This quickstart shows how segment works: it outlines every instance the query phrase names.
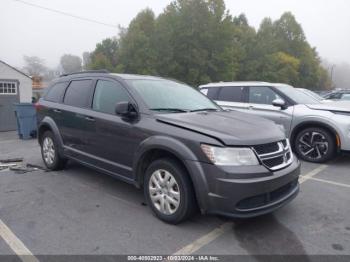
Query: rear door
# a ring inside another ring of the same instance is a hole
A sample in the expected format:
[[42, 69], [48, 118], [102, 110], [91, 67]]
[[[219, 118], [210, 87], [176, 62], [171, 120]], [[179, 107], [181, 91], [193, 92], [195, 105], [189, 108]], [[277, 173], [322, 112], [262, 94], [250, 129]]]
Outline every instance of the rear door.
[[263, 86], [251, 86], [248, 90], [248, 94], [249, 110], [246, 112], [269, 119], [280, 125], [283, 125], [288, 135], [290, 129], [292, 120], [294, 107], [290, 105], [287, 109], [282, 109], [279, 107], [273, 106], [272, 103], [275, 99], [280, 99], [285, 100], [275, 92], [272, 88]]
[[248, 109], [248, 105], [246, 102], [246, 88], [242, 86], [223, 86], [225, 87], [220, 87], [218, 91], [217, 92], [216, 102], [221, 106], [226, 109], [232, 109], [240, 111], [245, 111]]
[[80, 158], [81, 153], [87, 151], [88, 140], [94, 130], [94, 119], [90, 117], [91, 111], [91, 105], [94, 87], [93, 88], [94, 79], [76, 79], [71, 81], [65, 93], [63, 103], [64, 105], [58, 112], [62, 121], [59, 126], [63, 141], [66, 148], [71, 156], [75, 156]]

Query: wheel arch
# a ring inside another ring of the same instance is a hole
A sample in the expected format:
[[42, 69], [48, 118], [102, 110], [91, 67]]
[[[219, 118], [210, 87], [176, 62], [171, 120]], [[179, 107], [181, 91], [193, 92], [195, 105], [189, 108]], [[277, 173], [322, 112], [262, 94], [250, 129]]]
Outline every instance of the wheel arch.
[[340, 150], [341, 146], [341, 142], [340, 137], [336, 129], [331, 126], [328, 124], [322, 122], [314, 121], [307, 121], [299, 124], [294, 128], [291, 134], [290, 139], [294, 148], [295, 144], [294, 146], [294, 141], [298, 133], [303, 130], [307, 128], [316, 127], [325, 129], [330, 132], [335, 140], [337, 150]]
[[58, 143], [59, 147], [59, 152], [62, 153], [63, 153], [63, 141], [58, 128], [56, 124], [53, 119], [47, 116], [41, 121], [41, 122], [38, 127], [38, 141], [40, 145], [41, 143], [42, 138], [43, 134], [47, 131], [49, 131], [53, 132], [54, 135], [57, 140], [56, 142]]
[[155, 136], [147, 139], [141, 144], [137, 152], [133, 162], [133, 169], [135, 181], [136, 186], [140, 188], [143, 187], [144, 174], [148, 167], [153, 161], [157, 159], [170, 157], [178, 162], [187, 172], [190, 180], [192, 184], [198, 206], [202, 206], [200, 194], [197, 189], [201, 187], [197, 183], [205, 183], [205, 181], [199, 181], [199, 177], [188, 165], [187, 160], [197, 161], [197, 158], [193, 152], [184, 144], [178, 140], [171, 138], [163, 136]]

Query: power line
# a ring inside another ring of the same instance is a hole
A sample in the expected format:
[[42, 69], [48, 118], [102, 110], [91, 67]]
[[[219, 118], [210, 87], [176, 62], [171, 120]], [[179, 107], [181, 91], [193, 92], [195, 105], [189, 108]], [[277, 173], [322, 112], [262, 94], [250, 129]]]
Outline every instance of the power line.
[[118, 28], [118, 26], [116, 25], [106, 23], [92, 19], [84, 17], [79, 16], [62, 11], [35, 4], [21, 0], [13, 0], [13, 1], [27, 5], [33, 7], [48, 11], [67, 16], [84, 21], [85, 21], [98, 24], [105, 26], [116, 28]]

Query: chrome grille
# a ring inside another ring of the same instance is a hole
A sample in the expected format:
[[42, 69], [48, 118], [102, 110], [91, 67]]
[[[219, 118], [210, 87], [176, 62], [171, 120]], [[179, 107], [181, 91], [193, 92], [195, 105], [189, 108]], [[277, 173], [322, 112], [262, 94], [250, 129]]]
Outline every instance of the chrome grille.
[[288, 139], [285, 140], [272, 143], [255, 146], [253, 148], [256, 153], [260, 159], [261, 163], [269, 169], [273, 171], [281, 169], [291, 164], [293, 160], [293, 153], [292, 155], [290, 144]]

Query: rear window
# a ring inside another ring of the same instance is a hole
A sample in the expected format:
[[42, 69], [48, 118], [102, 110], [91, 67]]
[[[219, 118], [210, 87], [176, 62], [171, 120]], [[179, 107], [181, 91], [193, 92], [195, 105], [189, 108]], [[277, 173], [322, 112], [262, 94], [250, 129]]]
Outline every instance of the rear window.
[[237, 102], [242, 102], [243, 98], [243, 87], [222, 87], [218, 95], [218, 99], [216, 99], [220, 101]]
[[73, 80], [70, 84], [66, 92], [64, 100], [64, 103], [71, 106], [80, 107], [86, 108], [91, 106], [91, 99], [93, 91], [92, 82], [92, 80]]
[[62, 101], [63, 96], [66, 88], [67, 86], [67, 82], [60, 82], [62, 83], [57, 83], [51, 87], [48, 91], [48, 92], [45, 97], [45, 100], [52, 102], [58, 102]]

